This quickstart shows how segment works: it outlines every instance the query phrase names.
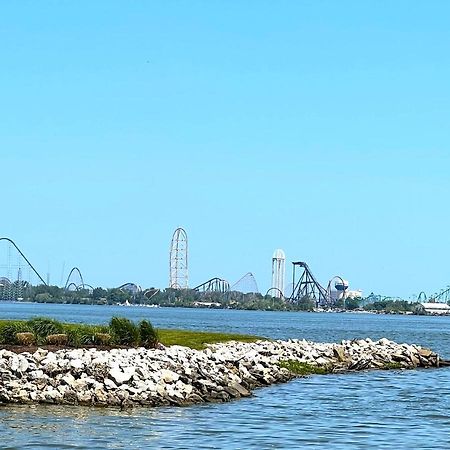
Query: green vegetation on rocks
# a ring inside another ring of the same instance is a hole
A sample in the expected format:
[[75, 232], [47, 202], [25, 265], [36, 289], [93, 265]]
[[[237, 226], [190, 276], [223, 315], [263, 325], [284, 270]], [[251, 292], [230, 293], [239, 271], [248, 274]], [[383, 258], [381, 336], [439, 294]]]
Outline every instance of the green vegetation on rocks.
[[388, 362], [387, 364], [386, 362], [382, 368], [382, 369], [387, 370], [397, 370], [404, 369], [404, 365], [403, 367], [399, 362]]
[[292, 373], [299, 376], [306, 376], [314, 374], [318, 374], [322, 375], [330, 373], [330, 370], [324, 367], [320, 367], [302, 362], [295, 360], [283, 360], [279, 362], [279, 366], [288, 369]]
[[160, 329], [158, 332], [161, 343], [167, 346], [172, 345], [180, 345], [200, 350], [205, 348], [207, 344], [211, 344], [230, 341], [251, 342], [255, 342], [258, 340], [263, 339], [261, 337], [249, 335], [209, 332], [204, 332], [188, 330], [168, 329]]

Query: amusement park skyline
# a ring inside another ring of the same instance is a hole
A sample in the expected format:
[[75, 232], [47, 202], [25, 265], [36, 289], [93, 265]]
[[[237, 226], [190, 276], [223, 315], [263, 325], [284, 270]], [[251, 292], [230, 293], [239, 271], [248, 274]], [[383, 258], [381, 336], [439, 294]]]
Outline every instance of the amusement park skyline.
[[98, 1], [79, 4], [52, 1], [4, 4], [0, 18], [2, 41], [2, 106], [0, 110], [0, 153], [2, 157], [3, 215], [0, 236], [12, 238], [42, 275], [58, 286], [71, 267], [78, 266], [89, 285], [114, 287], [130, 281], [144, 286], [167, 287], [169, 282], [169, 251], [173, 230], [182, 226], [189, 236], [189, 283], [191, 287], [216, 276], [233, 282], [252, 271], [262, 294], [270, 288], [273, 251], [282, 248], [286, 254], [286, 284], [290, 283], [292, 261], [305, 261], [323, 286], [336, 274], [350, 281], [351, 289], [407, 298], [422, 291], [432, 293], [450, 284], [447, 257], [450, 251], [448, 199], [450, 192], [450, 138], [445, 128], [450, 111], [448, 2], [436, 1], [424, 5], [401, 1], [382, 6], [358, 2], [240, 2], [132, 3]]

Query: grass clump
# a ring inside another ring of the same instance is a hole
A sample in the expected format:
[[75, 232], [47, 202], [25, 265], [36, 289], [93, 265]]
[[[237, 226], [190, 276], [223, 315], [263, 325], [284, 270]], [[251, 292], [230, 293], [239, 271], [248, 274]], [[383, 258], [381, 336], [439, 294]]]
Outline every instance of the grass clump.
[[16, 341], [18, 345], [29, 346], [33, 345], [36, 343], [36, 339], [33, 333], [31, 332], [18, 332], [20, 333], [16, 333]]
[[139, 328], [130, 320], [126, 318], [122, 317], [113, 317], [110, 322], [109, 326], [114, 343], [118, 345], [132, 346], [136, 346], [139, 344], [140, 336]]
[[142, 320], [139, 324], [140, 345], [146, 348], [156, 348], [159, 341], [158, 333], [156, 329], [154, 328], [150, 322], [146, 320]]
[[0, 344], [14, 345], [19, 343], [17, 339], [17, 334], [31, 331], [26, 322], [22, 321], [0, 321]]
[[63, 333], [59, 334], [48, 335], [46, 338], [46, 343], [50, 345], [54, 345], [63, 346], [67, 345], [68, 341], [68, 335]]
[[48, 318], [42, 317], [38, 317], [31, 319], [26, 322], [27, 327], [33, 332], [38, 342], [44, 342], [48, 335], [63, 334], [63, 327], [62, 323], [56, 320]]
[[254, 342], [263, 338], [257, 336], [236, 334], [211, 332], [204, 332], [188, 330], [168, 329], [160, 329], [158, 331], [160, 342], [166, 346], [175, 345], [179, 345], [188, 347], [199, 350], [204, 349], [207, 344], [211, 344], [230, 341], [234, 340], [242, 342]]
[[106, 326], [99, 326], [79, 324], [64, 324], [64, 331], [68, 336], [68, 346], [79, 347], [86, 345], [96, 345], [98, 344], [103, 345], [96, 335], [101, 334], [108, 334], [109, 328]]
[[304, 376], [315, 374], [319, 374], [322, 375], [330, 373], [329, 369], [324, 367], [320, 367], [306, 363], [301, 362], [296, 360], [283, 360], [279, 362], [279, 366], [287, 369], [295, 375]]
[[103, 332], [98, 332], [94, 334], [95, 343], [100, 345], [107, 346], [111, 344], [112, 338], [111, 334]]

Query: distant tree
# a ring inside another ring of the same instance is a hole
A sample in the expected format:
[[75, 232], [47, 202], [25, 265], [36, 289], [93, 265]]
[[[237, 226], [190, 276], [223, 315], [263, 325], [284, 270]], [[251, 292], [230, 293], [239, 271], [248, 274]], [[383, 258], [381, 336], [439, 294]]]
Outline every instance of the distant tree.
[[97, 287], [93, 289], [92, 296], [92, 297], [96, 303], [97, 302], [102, 298], [106, 297], [107, 293], [108, 292], [104, 289], [100, 287]]
[[40, 293], [35, 296], [35, 300], [39, 303], [43, 303], [47, 302], [52, 298], [50, 294], [45, 292], [46, 293]]
[[298, 302], [297, 306], [299, 310], [304, 311], [312, 311], [315, 307], [315, 301], [309, 297], [307, 296], [303, 296]]
[[130, 300], [131, 296], [129, 292], [123, 291], [121, 289], [113, 288], [114, 289], [109, 289], [106, 296], [108, 305], [109, 304], [124, 303]]
[[345, 299], [345, 303], [343, 302], [344, 306], [345, 304], [345, 309], [349, 310], [353, 310], [358, 308], [360, 306], [361, 302], [361, 298], [347, 298]]

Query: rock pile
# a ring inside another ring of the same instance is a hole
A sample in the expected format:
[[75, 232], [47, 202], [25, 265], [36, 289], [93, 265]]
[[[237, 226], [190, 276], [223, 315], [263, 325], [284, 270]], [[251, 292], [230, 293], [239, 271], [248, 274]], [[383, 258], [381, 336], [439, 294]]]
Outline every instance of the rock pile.
[[286, 381], [294, 377], [293, 373], [279, 365], [280, 361], [292, 360], [325, 369], [330, 372], [371, 369], [429, 367], [440, 367], [440, 357], [430, 350], [413, 345], [400, 344], [384, 339], [375, 342], [369, 339], [343, 342], [339, 344], [308, 342], [304, 340], [272, 341], [259, 341], [255, 343], [232, 342], [212, 345], [202, 351], [176, 346], [156, 350], [136, 349], [115, 349], [108, 351], [89, 349], [61, 350], [53, 353], [40, 348], [34, 353], [15, 353], [0, 349], [0, 403], [28, 403], [32, 402], [80, 405], [115, 406], [152, 405], [185, 405], [204, 402], [222, 402], [251, 395], [251, 390], [258, 387]]

